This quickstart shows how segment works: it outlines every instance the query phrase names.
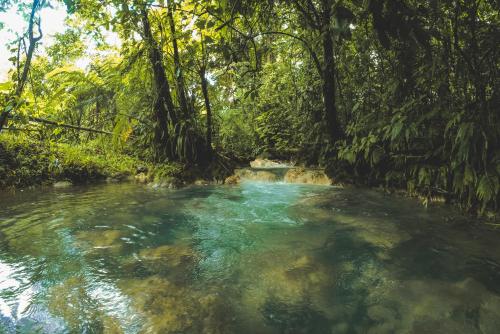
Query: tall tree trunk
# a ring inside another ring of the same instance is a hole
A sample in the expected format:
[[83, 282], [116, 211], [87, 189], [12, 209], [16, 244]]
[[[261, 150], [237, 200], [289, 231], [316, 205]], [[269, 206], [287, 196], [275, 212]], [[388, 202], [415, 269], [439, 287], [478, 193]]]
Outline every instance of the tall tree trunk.
[[330, 26], [331, 26], [332, 8], [330, 0], [321, 0], [322, 22], [322, 41], [324, 60], [322, 78], [322, 85], [325, 113], [329, 133], [330, 138], [333, 144], [344, 136], [339, 122], [336, 105], [335, 78], [335, 68], [334, 49], [332, 32]]
[[[0, 115], [0, 133], [6, 124], [11, 110], [16, 110], [19, 104], [19, 100], [22, 94], [27, 81], [33, 55], [37, 44], [42, 39], [41, 23], [39, 18], [38, 23], [38, 36], [34, 36], [35, 23], [36, 25], [35, 19], [36, 13], [43, 4], [43, 0], [34, 0], [32, 5], [29, 22], [28, 31], [29, 44], [23, 69], [21, 76], [18, 74], [18, 80], [16, 90], [13, 97], [9, 102], [12, 108], [4, 110]], [[20, 63], [20, 50], [19, 50], [17, 62]], [[19, 48], [20, 49], [22, 43], [19, 43]]]
[[180, 59], [177, 42], [175, 23], [173, 15], [174, 9], [174, 5], [172, 0], [167, 1], [167, 5], [168, 9], [167, 14], [170, 30], [171, 37], [172, 39], [173, 55], [175, 71], [176, 84], [177, 92], [179, 103], [180, 108], [184, 117], [188, 118], [189, 113], [189, 109], [185, 91], [184, 79], [182, 71], [182, 65]]
[[201, 82], [201, 86], [206, 110], [206, 138], [207, 156], [208, 160], [212, 160], [212, 114], [208, 90], [208, 83], [206, 77], [206, 71], [205, 67], [201, 67], [199, 73]]
[[170, 145], [168, 126], [169, 122], [177, 125], [177, 119], [170, 91], [170, 87], [164, 66], [162, 62], [162, 53], [157, 43], [152, 34], [148, 14], [146, 8], [141, 8], [141, 16], [144, 38], [148, 48], [149, 59], [153, 70], [153, 74], [157, 96], [154, 108], [157, 121], [155, 132], [155, 142], [157, 146], [157, 158], [162, 158], [175, 159], [175, 145]]

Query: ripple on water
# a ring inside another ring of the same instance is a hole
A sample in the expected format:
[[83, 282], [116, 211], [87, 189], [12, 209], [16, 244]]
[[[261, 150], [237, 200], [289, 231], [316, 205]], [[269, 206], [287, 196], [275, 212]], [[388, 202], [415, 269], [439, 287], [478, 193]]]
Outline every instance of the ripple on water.
[[0, 226], [0, 333], [61, 333], [74, 332], [103, 333], [453, 333], [497, 333], [500, 326], [500, 257], [499, 232], [472, 225], [463, 217], [447, 208], [424, 209], [413, 201], [389, 196], [373, 191], [275, 183], [245, 182], [235, 187], [218, 186], [190, 187], [174, 191], [157, 191], [136, 185], [111, 185], [18, 193], [5, 199]]

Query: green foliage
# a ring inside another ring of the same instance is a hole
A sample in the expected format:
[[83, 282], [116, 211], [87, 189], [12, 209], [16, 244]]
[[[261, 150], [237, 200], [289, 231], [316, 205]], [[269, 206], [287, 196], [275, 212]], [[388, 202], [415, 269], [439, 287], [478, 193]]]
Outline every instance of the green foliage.
[[[125, 154], [149, 162], [175, 162], [203, 166], [216, 165], [210, 158], [217, 155], [246, 160], [261, 154], [311, 165], [327, 166], [335, 179], [344, 177], [349, 181], [405, 189], [428, 200], [434, 196], [443, 196], [468, 210], [481, 214], [489, 210], [497, 210], [500, 203], [500, 121], [498, 112], [500, 65], [500, 14], [492, 1], [423, 2], [414, 0], [324, 1], [293, 0], [201, 1], [189, 0], [170, 2], [171, 22], [166, 7], [146, 1], [65, 1], [71, 17], [67, 31], [57, 35], [53, 44], [33, 60], [28, 83], [21, 97], [12, 97], [18, 72], [11, 71], [12, 81], [0, 84], [0, 112], [8, 111], [13, 115], [8, 125], [27, 132], [27, 138], [62, 154], [61, 159], [76, 175], [87, 172], [91, 175], [125, 169], [115, 158]], [[40, 117], [53, 122], [113, 133], [110, 137], [60, 126], [34, 124], [29, 118]], [[37, 166], [28, 158], [19, 163], [19, 176]], [[121, 39], [120, 45], [107, 45], [105, 36], [112, 31]], [[106, 162], [92, 156], [103, 157], [94, 146], [101, 140]], [[161, 178], [178, 172], [165, 169], [156, 173]], [[52, 172], [46, 163], [39, 169], [42, 176]], [[90, 62], [86, 68], [77, 65], [82, 58]], [[90, 43], [97, 49], [91, 54], [85, 47]], [[173, 40], [177, 43], [178, 58], [174, 58]], [[202, 78], [208, 80], [207, 91], [202, 89]], [[146, 21], [150, 26], [150, 37], [144, 29]], [[16, 47], [12, 47], [12, 57], [17, 60]], [[169, 152], [162, 157], [157, 152]]]
[[170, 163], [168, 164], [155, 164], [151, 171], [150, 170], [150, 175], [156, 182], [167, 179], [181, 179], [185, 173], [184, 165], [177, 163]]
[[[412, 26], [405, 30], [397, 23], [402, 17], [387, 23], [388, 18], [402, 14], [403, 7], [392, 7], [385, 1], [372, 1], [372, 6], [376, 3], [385, 3], [381, 8], [374, 8], [374, 28], [368, 26], [355, 28], [353, 38], [340, 53], [341, 72], [346, 73], [340, 83], [345, 93], [342, 108], [349, 115], [346, 119], [348, 138], [340, 146], [338, 157], [349, 164], [358, 180], [371, 184], [383, 184], [390, 187], [406, 188], [410, 193], [422, 195], [427, 199], [433, 196], [445, 196], [451, 201], [456, 201], [465, 209], [482, 213], [488, 210], [497, 210], [500, 203], [499, 174], [496, 168], [500, 141], [499, 118], [494, 106], [498, 100], [498, 76], [500, 65], [497, 51], [493, 51], [489, 41], [499, 39], [496, 35], [500, 30], [499, 17], [485, 1], [477, 8], [471, 2], [454, 8], [444, 3], [426, 9], [426, 15], [418, 14], [410, 2], [405, 4], [404, 15], [412, 17], [408, 20]], [[433, 38], [418, 36], [425, 23], [434, 30]], [[470, 59], [484, 59], [480, 64]], [[473, 16], [476, 23], [470, 23]], [[386, 49], [380, 48], [380, 42]]]
[[221, 149], [243, 157], [249, 157], [257, 155], [256, 148], [256, 143], [255, 132], [251, 122], [249, 119], [249, 115], [244, 113], [239, 109], [226, 109], [221, 111], [220, 112], [220, 121], [221, 125], [218, 134], [218, 142], [221, 147]]
[[270, 74], [264, 77], [259, 88], [256, 100], [256, 130], [261, 146], [258, 151], [267, 152], [272, 152], [279, 156], [290, 156], [292, 151], [297, 151], [302, 144], [303, 138], [301, 130], [301, 126], [304, 122], [304, 117], [300, 113], [298, 99], [290, 97], [294, 94], [295, 85], [293, 75], [294, 69], [289, 66], [285, 63], [267, 63], [262, 70]]
[[0, 187], [13, 186], [27, 186], [61, 180], [68, 180], [85, 183], [94, 180], [104, 179], [108, 177], [115, 178], [122, 178], [134, 174], [137, 167], [145, 163], [128, 156], [109, 150], [104, 143], [93, 142], [83, 146], [70, 145], [59, 143], [42, 143], [25, 136], [21, 136], [2, 134], [0, 138]]

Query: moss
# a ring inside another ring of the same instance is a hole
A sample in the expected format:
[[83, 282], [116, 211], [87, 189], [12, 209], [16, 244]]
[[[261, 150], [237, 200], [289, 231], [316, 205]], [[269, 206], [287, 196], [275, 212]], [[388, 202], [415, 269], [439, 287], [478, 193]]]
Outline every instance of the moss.
[[145, 279], [138, 279], [122, 280], [120, 287], [123, 292], [128, 295], [132, 302], [132, 306], [137, 314], [145, 321], [141, 332], [148, 333], [229, 333], [234, 332], [228, 329], [228, 311], [225, 306], [225, 299], [216, 292], [193, 290], [171, 282], [159, 276], [151, 276]]
[[328, 177], [323, 170], [317, 170], [301, 168], [291, 168], [286, 174], [284, 178], [285, 182], [290, 183], [317, 184], [315, 185], [331, 185], [334, 181]]
[[172, 245], [164, 245], [159, 247], [151, 249], [144, 249], [140, 251], [139, 256], [146, 262], [151, 263], [152, 267], [160, 264], [166, 265], [172, 267], [176, 267], [182, 264], [190, 262], [198, 256], [189, 247], [181, 245], [180, 246]]
[[[320, 310], [328, 310], [328, 299], [324, 292], [327, 291], [335, 279], [334, 272], [331, 268], [312, 256], [306, 255], [297, 256], [285, 251], [279, 252], [273, 251], [273, 255], [265, 255], [260, 258], [258, 262], [259, 272], [255, 274], [250, 284], [242, 293], [242, 304], [246, 308], [245, 312], [258, 317], [261, 312], [261, 308], [269, 301], [280, 301], [295, 305], [306, 303]], [[275, 260], [279, 257], [279, 261]]]
[[236, 175], [232, 175], [232, 176], [227, 177], [224, 182], [226, 184], [232, 185], [240, 183], [241, 179], [240, 177]]
[[189, 281], [193, 278], [195, 267], [199, 259], [199, 255], [191, 248], [185, 245], [165, 245], [155, 248], [142, 249], [138, 254], [133, 254], [132, 256], [124, 258], [121, 263], [121, 267], [124, 272], [128, 274], [135, 274], [139, 273], [149, 275], [158, 275], [165, 278], [174, 283], [180, 282], [185, 283]]
[[179, 163], [171, 163], [167, 164], [159, 164], [154, 166], [150, 171], [148, 178], [154, 180], [152, 181], [158, 182], [165, 179], [175, 178], [180, 179], [184, 174], [184, 166]]
[[111, 317], [100, 310], [99, 302], [88, 293], [87, 288], [87, 283], [84, 278], [78, 276], [69, 278], [60, 284], [51, 288], [50, 297], [48, 303], [49, 310], [55, 315], [64, 319], [71, 332], [79, 332], [122, 333], [118, 319]]
[[108, 230], [104, 231], [82, 231], [77, 233], [77, 240], [80, 242], [86, 243], [92, 246], [92, 248], [96, 250], [105, 249], [109, 250], [110, 252], [118, 254], [123, 250], [122, 232], [118, 230]]
[[[119, 180], [135, 174], [138, 166], [143, 166], [148, 164], [133, 157], [115, 151], [103, 149], [99, 143], [91, 142], [80, 145], [73, 145], [33, 140], [26, 137], [3, 133], [0, 137], [0, 187], [25, 187], [40, 184], [47, 184], [62, 180], [69, 180], [75, 183], [83, 183], [110, 178]], [[162, 165], [159, 169], [164, 173], [178, 171], [178, 166]]]

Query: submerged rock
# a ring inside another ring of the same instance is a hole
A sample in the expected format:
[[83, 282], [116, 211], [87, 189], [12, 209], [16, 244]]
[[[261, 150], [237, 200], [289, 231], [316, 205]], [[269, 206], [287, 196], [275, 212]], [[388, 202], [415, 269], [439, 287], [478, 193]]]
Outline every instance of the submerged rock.
[[53, 184], [54, 189], [55, 188], [67, 188], [73, 186], [72, 182], [68, 181], [59, 181]]
[[186, 245], [164, 245], [154, 248], [144, 249], [130, 257], [125, 258], [121, 264], [121, 269], [125, 272], [127, 276], [134, 275], [148, 276], [149, 275], [159, 275], [168, 279], [169, 281], [186, 283], [192, 280], [194, 269], [199, 259], [199, 255], [190, 247]]
[[[397, 284], [389, 283], [370, 291], [365, 301], [373, 306], [367, 308], [367, 315], [376, 325], [365, 324], [369, 328], [368, 333], [466, 333], [496, 333], [500, 324], [498, 313], [498, 307], [500, 307], [500, 297], [492, 294], [474, 279], [467, 279], [454, 283], [447, 281], [432, 280], [428, 279], [403, 281]], [[388, 272], [381, 274], [390, 277]]]
[[76, 276], [67, 279], [60, 284], [53, 287], [50, 292], [50, 297], [48, 303], [48, 307], [52, 314], [63, 319], [71, 332], [79, 332], [84, 333], [88, 332], [113, 333], [124, 333], [117, 319], [106, 314], [100, 309], [99, 301], [90, 294], [87, 288], [88, 284], [82, 276]]
[[[290, 254], [280, 253], [280, 256], [275, 253], [267, 257], [263, 257], [259, 263], [261, 270], [253, 279], [242, 298], [244, 303], [256, 310], [260, 309], [268, 300], [285, 301], [291, 304], [298, 305], [305, 302], [317, 308], [321, 308], [325, 301], [325, 297], [324, 293], [334, 281], [334, 273], [330, 267], [310, 256], [306, 255], [297, 257]], [[281, 261], [279, 264], [275, 261], [278, 256]]]
[[123, 280], [120, 285], [122, 291], [130, 297], [133, 307], [144, 321], [141, 333], [232, 333], [227, 328], [230, 324], [227, 301], [220, 295], [214, 292], [193, 290], [181, 285], [176, 284], [159, 276], [151, 276], [145, 279], [137, 279]]
[[491, 295], [482, 302], [479, 314], [479, 326], [482, 333], [486, 334], [490, 334], [497, 333], [500, 329], [500, 297], [495, 295]]
[[139, 256], [142, 261], [153, 267], [160, 266], [176, 267], [182, 265], [188, 265], [192, 263], [197, 259], [197, 255], [190, 247], [182, 245], [164, 245], [159, 247], [151, 249], [144, 249], [139, 252]]
[[325, 328], [329, 328], [329, 320], [322, 313], [315, 310], [305, 303], [296, 305], [287, 303], [281, 301], [269, 300], [262, 306], [262, 313], [267, 323], [272, 326], [278, 328], [281, 333], [297, 333], [320, 334], [325, 333]]
[[83, 242], [89, 245], [96, 250], [102, 249], [106, 249], [111, 251], [114, 253], [120, 253], [123, 249], [122, 232], [118, 230], [107, 230], [103, 231], [83, 231], [79, 232], [76, 236], [79, 242]]

